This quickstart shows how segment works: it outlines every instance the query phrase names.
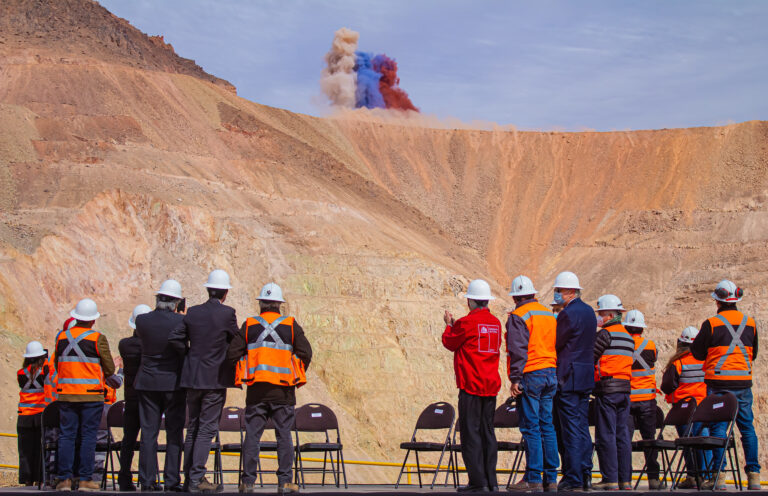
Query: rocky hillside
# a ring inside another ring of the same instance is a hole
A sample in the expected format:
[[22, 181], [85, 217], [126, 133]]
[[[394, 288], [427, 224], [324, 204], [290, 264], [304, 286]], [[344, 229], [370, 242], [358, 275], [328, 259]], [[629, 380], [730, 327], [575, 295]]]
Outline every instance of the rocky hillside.
[[[151, 303], [153, 291], [167, 277], [179, 278], [192, 304], [203, 301], [205, 275], [215, 267], [230, 271], [235, 286], [229, 299], [242, 319], [258, 310], [254, 299], [263, 283], [273, 279], [285, 287], [290, 311], [305, 327], [316, 352], [308, 386], [299, 391], [300, 401], [329, 403], [340, 415], [347, 457], [398, 461], [397, 443], [409, 436], [418, 412], [431, 400], [455, 401], [451, 355], [440, 346], [443, 309], [462, 313], [461, 295], [469, 278], [487, 277], [499, 293], [518, 272], [530, 275], [548, 302], [555, 273], [571, 269], [581, 276], [589, 303], [605, 292], [617, 293], [629, 307], [644, 310], [665, 361], [684, 325], [698, 324], [715, 310], [708, 293], [722, 277], [730, 277], [747, 290], [743, 306], [766, 328], [768, 289], [768, 122], [749, 122], [726, 127], [606, 133], [548, 133], [438, 129], [412, 122], [364, 116], [318, 119], [260, 105], [237, 97], [232, 87], [88, 0], [9, 0], [0, 4], [0, 353], [0, 383], [7, 406], [0, 418], [0, 432], [14, 431], [16, 394], [15, 375], [24, 343], [33, 338], [51, 344], [54, 332], [79, 297], [94, 297], [104, 315], [98, 324], [113, 346], [128, 333], [127, 318], [136, 303]], [[765, 459], [767, 410], [766, 386], [758, 378], [755, 409]], [[356, 467], [350, 470], [353, 481], [392, 479], [391, 471]], [[502, 320], [509, 301], [501, 298], [492, 309]], [[15, 452], [7, 442], [0, 449], [7, 464]], [[237, 405], [243, 395], [233, 391], [228, 402]], [[767, 372], [763, 360], [757, 361], [758, 377]]]

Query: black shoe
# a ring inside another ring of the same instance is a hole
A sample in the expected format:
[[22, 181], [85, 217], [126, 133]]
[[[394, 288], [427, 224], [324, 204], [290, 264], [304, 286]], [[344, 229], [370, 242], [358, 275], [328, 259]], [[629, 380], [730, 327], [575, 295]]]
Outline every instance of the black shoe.
[[209, 482], [205, 476], [201, 480], [196, 483], [191, 483], [189, 486], [189, 493], [222, 493], [224, 488], [222, 484], [214, 484]]
[[490, 492], [489, 488], [488, 487], [484, 487], [469, 485], [465, 485], [467, 486], [461, 486], [457, 488], [457, 492]]
[[593, 486], [592, 479], [591, 475], [585, 477], [584, 482], [582, 487], [583, 491], [589, 491], [593, 490]]
[[143, 485], [143, 483], [140, 487], [141, 492], [160, 492], [163, 490], [162, 487], [157, 484]]
[[137, 491], [137, 487], [131, 482], [129, 483], [120, 483], [118, 484], [120, 493], [121, 492], [133, 492]]
[[561, 482], [561, 483], [556, 486], [557, 493], [558, 492], [580, 492], [584, 491], [583, 487], [575, 486], [571, 486], [570, 484]]
[[180, 485], [175, 485], [177, 486], [165, 487], [164, 490], [166, 492], [186, 492], [182, 486]]

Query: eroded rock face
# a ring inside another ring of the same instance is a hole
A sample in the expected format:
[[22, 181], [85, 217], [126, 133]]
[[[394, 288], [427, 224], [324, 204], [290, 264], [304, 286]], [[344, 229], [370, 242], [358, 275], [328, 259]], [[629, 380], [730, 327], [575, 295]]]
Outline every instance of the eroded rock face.
[[[465, 313], [462, 295], [470, 278], [491, 279], [496, 294], [518, 273], [530, 275], [548, 304], [555, 273], [573, 269], [580, 277], [590, 304], [606, 291], [620, 295], [626, 306], [643, 310], [664, 364], [682, 327], [698, 324], [715, 312], [709, 293], [719, 280], [728, 276], [747, 290], [743, 306], [764, 329], [766, 321], [768, 234], [768, 123], [752, 122], [716, 128], [606, 133], [547, 133], [437, 129], [391, 119], [317, 119], [241, 100], [214, 77], [197, 73], [127, 27], [91, 2], [72, 1], [70, 9], [90, 9], [87, 33], [109, 33], [116, 25], [134, 39], [131, 50], [74, 52], [52, 32], [32, 37], [16, 24], [12, 40], [0, 45], [0, 250], [0, 383], [7, 406], [0, 421], [0, 430], [11, 433], [15, 420], [15, 374], [25, 342], [38, 338], [51, 347], [55, 331], [78, 298], [94, 297], [103, 315], [96, 326], [108, 336], [113, 349], [128, 332], [127, 319], [136, 303], [152, 303], [153, 292], [166, 277], [179, 279], [192, 305], [203, 301], [205, 276], [213, 267], [229, 270], [235, 287], [229, 299], [242, 321], [258, 309], [254, 298], [263, 283], [275, 279], [287, 292], [287, 310], [303, 324], [316, 351], [308, 385], [299, 391], [299, 402], [325, 402], [338, 412], [348, 458], [399, 459], [398, 443], [409, 437], [419, 411], [432, 400], [456, 401], [451, 355], [440, 346], [443, 309]], [[14, 0], [1, 7], [38, 30], [35, 5], [47, 4], [57, 16], [66, 15], [51, 3]], [[767, 411], [763, 360], [757, 358], [755, 413], [762, 442]], [[393, 480], [391, 471], [356, 467], [349, 472], [353, 481]], [[491, 309], [503, 320], [512, 301], [502, 297]], [[0, 449], [9, 461], [16, 450], [6, 442]], [[229, 404], [242, 403], [241, 393], [231, 392]]]

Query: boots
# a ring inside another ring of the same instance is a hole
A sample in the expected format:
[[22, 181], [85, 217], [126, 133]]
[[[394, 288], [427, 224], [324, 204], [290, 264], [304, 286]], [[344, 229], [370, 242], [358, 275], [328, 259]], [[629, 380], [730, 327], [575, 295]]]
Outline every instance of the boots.
[[659, 490], [661, 487], [661, 481], [658, 479], [648, 479], [648, 482], [649, 490]]
[[761, 490], [761, 486], [760, 475], [759, 473], [751, 472], [747, 472], [748, 484], [748, 490]]
[[78, 490], [80, 491], [93, 492], [97, 492], [101, 490], [101, 483], [91, 480], [81, 480], [79, 484]]
[[55, 487], [55, 491], [71, 491], [73, 482], [71, 479], [63, 479], [65, 480], [60, 480], [56, 482]]
[[713, 490], [722, 491], [726, 490], [726, 478], [724, 473], [720, 473], [716, 481], [713, 479], [706, 481], [702, 484], [702, 489], [709, 490]]

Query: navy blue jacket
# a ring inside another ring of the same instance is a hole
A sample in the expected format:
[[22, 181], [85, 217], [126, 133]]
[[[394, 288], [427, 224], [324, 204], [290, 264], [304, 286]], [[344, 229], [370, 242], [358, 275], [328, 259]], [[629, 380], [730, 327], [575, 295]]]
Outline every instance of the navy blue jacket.
[[594, 360], [593, 356], [597, 327], [597, 322], [594, 309], [579, 298], [576, 298], [560, 311], [557, 318], [556, 339], [557, 367], [557, 374], [559, 390], [563, 392], [590, 392], [594, 387]]

